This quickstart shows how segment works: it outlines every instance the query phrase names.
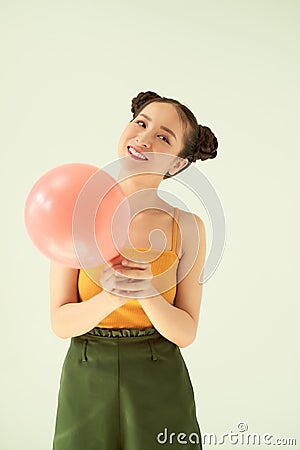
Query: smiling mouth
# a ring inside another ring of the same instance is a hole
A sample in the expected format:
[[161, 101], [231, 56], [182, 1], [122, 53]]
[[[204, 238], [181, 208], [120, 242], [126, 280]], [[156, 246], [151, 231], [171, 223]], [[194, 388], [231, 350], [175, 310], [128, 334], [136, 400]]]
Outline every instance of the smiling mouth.
[[127, 147], [128, 152], [134, 159], [141, 160], [148, 160], [148, 159], [144, 154], [139, 152], [132, 147], [130, 146]]

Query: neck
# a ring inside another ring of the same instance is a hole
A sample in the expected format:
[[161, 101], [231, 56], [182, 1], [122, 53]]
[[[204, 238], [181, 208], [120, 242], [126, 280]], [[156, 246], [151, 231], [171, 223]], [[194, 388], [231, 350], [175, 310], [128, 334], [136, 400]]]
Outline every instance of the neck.
[[162, 179], [162, 175], [145, 174], [145, 173], [137, 175], [125, 176], [120, 173], [118, 178], [118, 182], [124, 193], [127, 197], [129, 203], [132, 216], [150, 208], [162, 209], [165, 202], [158, 196], [158, 188]]

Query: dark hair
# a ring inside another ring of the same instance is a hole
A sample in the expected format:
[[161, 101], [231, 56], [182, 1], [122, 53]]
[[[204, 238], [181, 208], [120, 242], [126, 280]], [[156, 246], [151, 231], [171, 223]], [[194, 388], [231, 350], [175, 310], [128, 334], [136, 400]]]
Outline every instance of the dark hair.
[[[140, 92], [137, 96], [132, 99], [131, 110], [133, 114], [133, 120], [140, 112], [144, 107], [153, 102], [169, 103], [174, 105], [185, 129], [184, 135], [185, 141], [183, 149], [180, 152], [178, 156], [181, 158], [187, 158], [189, 162], [187, 166], [177, 172], [177, 174], [189, 166], [193, 162], [199, 159], [201, 160], [212, 159], [217, 156], [218, 141], [209, 127], [200, 125], [192, 112], [184, 105], [178, 101], [170, 98], [160, 96], [154, 92], [150, 91], [145, 92]], [[164, 175], [164, 179], [173, 176], [168, 173]]]

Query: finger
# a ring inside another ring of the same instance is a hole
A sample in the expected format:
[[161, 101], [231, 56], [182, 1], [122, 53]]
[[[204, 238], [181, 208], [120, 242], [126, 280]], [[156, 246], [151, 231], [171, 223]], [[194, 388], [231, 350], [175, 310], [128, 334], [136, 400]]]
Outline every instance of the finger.
[[132, 285], [143, 281], [143, 279], [131, 278], [129, 278], [115, 271], [111, 270], [109, 270], [101, 276], [99, 281], [101, 285], [110, 286], [122, 285], [122, 289], [125, 284], [130, 286], [130, 290], [132, 290]]
[[126, 267], [137, 268], [144, 269], [149, 265], [150, 265], [149, 263], [140, 261], [138, 262], [133, 261], [123, 259], [125, 260], [122, 260], [121, 264]]
[[133, 292], [148, 289], [150, 285], [148, 281], [144, 280], [126, 280], [119, 279], [115, 280], [114, 285], [116, 289], [127, 290], [131, 292]]
[[[129, 277], [124, 275], [120, 272], [119, 271], [120, 266], [116, 266], [116, 267], [108, 269], [108, 270], [102, 272], [102, 274], [100, 277], [100, 283], [106, 283], [110, 281], [111, 280], [113, 284], [116, 279], [121, 280], [127, 280], [131, 279]], [[134, 279], [134, 277], [131, 278]]]
[[108, 263], [103, 267], [102, 272], [103, 273], [104, 273], [111, 269], [112, 267], [112, 265]]
[[116, 265], [107, 266], [103, 269], [102, 273], [112, 272], [113, 273], [117, 273], [118, 269], [123, 267], [119, 264], [114, 264]]
[[132, 293], [138, 290], [140, 290], [143, 288], [140, 286], [132, 283], [116, 282], [118, 283], [114, 283], [114, 288], [120, 290], [124, 290], [129, 292]]
[[153, 277], [151, 276], [153, 276], [151, 272], [145, 269], [144, 270], [140, 269], [134, 269], [126, 267], [127, 268], [123, 267], [124, 268], [118, 268], [116, 276], [124, 276], [125, 278], [142, 279], [148, 279]]
[[108, 283], [110, 279], [112, 279], [114, 275], [111, 271], [109, 271], [101, 275], [100, 280], [100, 284]]
[[103, 270], [100, 276], [100, 280], [103, 282], [109, 281], [108, 280], [112, 277], [113, 277], [117, 275], [117, 271], [113, 269], [115, 268], [109, 267], [111, 268], [106, 268], [106, 270]]
[[125, 297], [129, 299], [132, 299], [135, 294], [128, 291], [116, 289], [114, 286], [113, 288], [112, 288], [108, 290], [107, 291], [113, 294], [121, 297]]

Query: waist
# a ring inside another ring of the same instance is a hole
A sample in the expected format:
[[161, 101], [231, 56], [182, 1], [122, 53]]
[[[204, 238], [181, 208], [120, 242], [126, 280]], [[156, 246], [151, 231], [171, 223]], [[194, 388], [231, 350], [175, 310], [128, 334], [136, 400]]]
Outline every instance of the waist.
[[121, 338], [132, 337], [147, 336], [156, 335], [156, 336], [161, 334], [153, 327], [148, 327], [144, 329], [136, 328], [127, 328], [113, 329], [109, 328], [95, 327], [83, 335], [85, 336], [106, 337], [110, 337], [114, 338], [117, 337]]

